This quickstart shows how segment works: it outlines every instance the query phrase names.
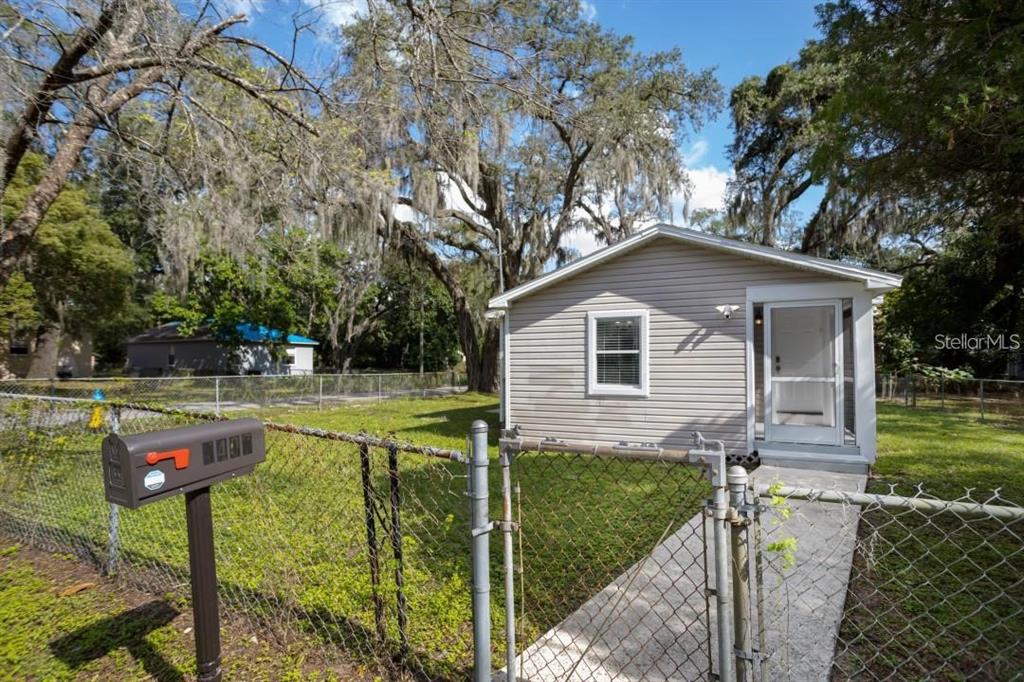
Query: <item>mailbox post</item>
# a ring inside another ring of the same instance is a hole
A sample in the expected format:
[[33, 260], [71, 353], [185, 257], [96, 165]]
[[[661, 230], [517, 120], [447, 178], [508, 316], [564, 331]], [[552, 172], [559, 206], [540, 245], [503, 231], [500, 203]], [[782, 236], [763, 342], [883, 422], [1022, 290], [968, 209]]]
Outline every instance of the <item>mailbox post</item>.
[[219, 682], [221, 678], [219, 620], [210, 492], [210, 485], [253, 472], [256, 464], [265, 460], [265, 437], [262, 423], [254, 419], [240, 419], [125, 436], [111, 433], [102, 443], [102, 458], [106, 498], [109, 502], [133, 509], [177, 495], [184, 494], [188, 536], [198, 681], [203, 682]]

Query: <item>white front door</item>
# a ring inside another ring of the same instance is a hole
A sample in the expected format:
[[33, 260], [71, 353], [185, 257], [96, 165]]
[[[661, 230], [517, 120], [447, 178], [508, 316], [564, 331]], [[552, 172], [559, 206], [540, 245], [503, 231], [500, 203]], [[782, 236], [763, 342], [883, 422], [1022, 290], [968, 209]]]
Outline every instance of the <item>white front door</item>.
[[766, 436], [767, 441], [841, 445], [843, 424], [842, 317], [841, 300], [766, 303], [764, 307], [765, 335], [765, 414]]

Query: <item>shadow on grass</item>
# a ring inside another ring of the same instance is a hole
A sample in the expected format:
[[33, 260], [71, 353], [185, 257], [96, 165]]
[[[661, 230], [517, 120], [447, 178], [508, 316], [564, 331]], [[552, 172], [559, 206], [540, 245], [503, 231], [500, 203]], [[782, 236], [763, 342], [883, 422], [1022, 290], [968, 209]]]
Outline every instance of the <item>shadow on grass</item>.
[[[341, 649], [351, 657], [393, 677], [406, 677], [419, 682], [465, 678], [470, 670], [463, 665], [436, 660], [431, 651], [404, 648], [390, 634], [384, 641], [355, 618], [327, 607], [301, 604], [279, 595], [243, 586], [222, 577], [219, 581], [220, 598], [227, 608], [243, 613], [254, 626], [275, 637], [292, 634], [281, 630], [281, 623], [295, 622], [301, 632]], [[167, 624], [179, 613], [165, 601], [156, 600], [131, 611], [91, 624], [50, 643], [54, 655], [72, 667], [78, 667], [120, 648], [127, 648], [130, 654], [142, 663], [147, 673], [160, 682], [176, 682], [186, 679], [145, 640], [146, 634]], [[142, 553], [121, 549], [119, 579], [132, 588], [145, 592], [163, 592], [168, 585], [188, 586], [191, 575], [186, 567], [175, 566]], [[102, 568], [97, 547], [88, 537], [61, 531], [66, 546], [37, 540], [52, 535], [55, 529], [40, 525], [35, 526], [38, 538], [28, 538], [17, 532], [18, 527], [7, 514], [0, 512], [0, 529], [44, 551], [67, 551], [98, 569]], [[381, 539], [382, 562], [388, 581], [393, 571], [385, 529]], [[397, 617], [393, 603], [387, 603], [386, 616], [391, 623]], [[428, 614], [410, 614], [422, 618]], [[465, 560], [460, 555], [455, 564]]]
[[104, 657], [117, 649], [124, 648], [138, 661], [152, 678], [161, 682], [177, 682], [185, 679], [182, 673], [159, 652], [145, 637], [153, 631], [165, 626], [178, 616], [180, 612], [164, 601], [155, 600], [119, 614], [92, 623], [51, 642], [50, 648], [54, 655], [72, 668], [78, 668], [90, 662]]
[[461, 407], [415, 414], [415, 418], [430, 419], [436, 420], [428, 425], [416, 426], [396, 429], [395, 433], [418, 442], [411, 434], [422, 434], [431, 438], [436, 441], [438, 435], [450, 438], [466, 438], [472, 424], [477, 419], [484, 419], [489, 425], [489, 438], [492, 443], [497, 443], [499, 414], [495, 411], [499, 405], [496, 401], [493, 406], [482, 406], [478, 404], [466, 407]]

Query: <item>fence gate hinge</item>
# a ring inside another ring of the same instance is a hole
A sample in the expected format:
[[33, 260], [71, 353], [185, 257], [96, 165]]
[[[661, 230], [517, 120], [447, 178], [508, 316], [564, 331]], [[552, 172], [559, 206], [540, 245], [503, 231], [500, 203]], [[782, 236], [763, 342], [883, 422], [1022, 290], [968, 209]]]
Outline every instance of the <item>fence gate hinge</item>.
[[471, 536], [475, 538], [489, 533], [493, 531], [497, 525], [493, 520], [481, 527], [473, 528], [471, 531]]
[[752, 524], [757, 518], [760, 511], [758, 504], [754, 503], [752, 504], [744, 504], [737, 507], [730, 508], [730, 515], [729, 520], [732, 525], [739, 526], [746, 526]]

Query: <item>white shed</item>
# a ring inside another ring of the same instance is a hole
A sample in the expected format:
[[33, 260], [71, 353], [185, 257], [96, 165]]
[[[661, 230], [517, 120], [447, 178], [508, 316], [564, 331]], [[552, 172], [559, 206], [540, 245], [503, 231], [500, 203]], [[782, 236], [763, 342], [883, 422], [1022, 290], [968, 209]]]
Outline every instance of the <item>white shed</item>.
[[901, 283], [898, 275], [718, 237], [663, 223], [491, 299], [488, 307], [503, 314], [502, 416], [504, 424], [529, 437], [550, 437], [601, 444], [654, 443], [664, 447], [687, 447], [693, 431], [724, 441], [730, 455], [758, 454], [763, 463], [863, 472], [875, 459], [873, 300]]
[[[317, 341], [295, 334], [288, 334], [259, 325], [241, 324], [236, 327], [241, 343], [237, 345], [229, 343], [208, 326], [202, 326], [193, 334], [185, 336], [179, 332], [180, 322], [170, 322], [130, 338], [127, 342], [127, 371], [131, 374], [146, 376], [171, 375], [186, 372], [205, 374], [312, 374], [314, 369], [314, 348], [318, 345]], [[272, 345], [283, 345], [283, 356], [274, 357]]]

